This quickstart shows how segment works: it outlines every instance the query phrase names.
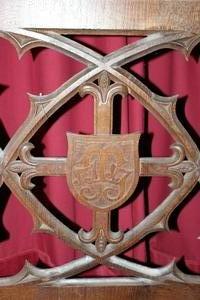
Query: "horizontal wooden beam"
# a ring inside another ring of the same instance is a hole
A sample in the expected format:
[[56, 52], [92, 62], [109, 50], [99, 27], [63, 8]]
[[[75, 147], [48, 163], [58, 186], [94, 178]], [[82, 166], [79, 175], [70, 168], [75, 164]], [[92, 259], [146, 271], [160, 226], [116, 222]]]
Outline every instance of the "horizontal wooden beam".
[[0, 30], [11, 30], [14, 28], [28, 28], [55, 29], [64, 33], [109, 34], [145, 34], [150, 32], [167, 30], [165, 31], [184, 31], [200, 33], [200, 0], [100, 0], [33, 0], [14, 0], [10, 1], [0, 0]]
[[44, 300], [42, 299], [55, 300], [59, 299], [66, 300], [81, 300], [83, 299], [92, 300], [96, 299], [101, 300], [136, 300], [140, 299], [141, 300], [145, 299], [152, 300], [169, 300], [167, 299], [180, 300], [199, 299], [200, 291], [200, 286], [198, 285], [177, 284], [169, 284], [154, 286], [135, 286], [131, 287], [126, 286], [110, 287], [80, 287], [76, 286], [70, 287], [44, 287], [35, 285], [8, 287], [0, 289], [0, 298], [3, 300], [14, 300], [18, 299], [23, 300]]

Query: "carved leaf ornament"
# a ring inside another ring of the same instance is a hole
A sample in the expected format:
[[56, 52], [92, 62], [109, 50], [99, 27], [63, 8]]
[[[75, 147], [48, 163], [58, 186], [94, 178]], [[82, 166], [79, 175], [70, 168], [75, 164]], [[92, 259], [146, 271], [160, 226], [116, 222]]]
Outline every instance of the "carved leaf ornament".
[[[152, 92], [145, 85], [122, 67], [122, 66], [157, 50], [167, 48], [180, 50], [187, 58], [193, 48], [199, 41], [200, 37], [196, 34], [169, 32], [152, 34], [137, 42], [124, 47], [110, 54], [103, 56], [82, 45], [54, 32], [45, 32], [26, 30], [16, 30], [12, 32], [0, 32], [1, 37], [9, 40], [15, 47], [20, 57], [27, 51], [35, 47], [42, 46], [54, 49], [78, 60], [86, 65], [85, 69], [63, 84], [56, 91], [44, 96], [39, 96], [28, 94], [30, 102], [30, 111], [25, 121], [16, 132], [7, 145], [0, 153], [1, 183], [5, 183], [11, 191], [28, 210], [33, 217], [36, 231], [45, 231], [55, 235], [66, 242], [74, 248], [82, 251], [85, 256], [59, 267], [47, 269], [40, 269], [26, 262], [24, 267], [17, 275], [0, 279], [0, 286], [29, 282], [34, 281], [51, 285], [78, 284], [82, 279], [69, 279], [100, 264], [125, 271], [129, 277], [109, 280], [118, 284], [125, 282], [129, 284], [154, 284], [168, 280], [200, 283], [200, 276], [187, 275], [181, 272], [174, 261], [166, 266], [158, 268], [151, 268], [128, 261], [118, 256], [150, 233], [168, 229], [168, 218], [173, 211], [184, 199], [200, 179], [199, 150], [191, 137], [179, 121], [176, 114], [176, 106], [177, 96], [167, 97], [162, 97]], [[29, 141], [48, 118], [77, 93], [83, 96], [90, 93], [93, 97], [95, 105], [94, 124], [95, 130], [94, 135], [87, 136], [67, 133], [67, 141], [69, 145], [68, 155], [59, 158], [47, 157], [34, 157], [31, 153], [33, 146]], [[129, 94], [139, 101], [162, 125], [174, 139], [174, 143], [171, 147], [173, 152], [171, 157], [158, 158], [150, 157], [139, 157], [138, 147], [140, 136], [138, 132], [125, 135], [112, 135], [112, 108], [114, 97], [119, 94], [123, 96]], [[77, 234], [61, 222], [44, 207], [31, 191], [33, 187], [32, 178], [37, 176], [65, 176], [71, 192], [77, 201], [89, 207], [93, 213], [93, 225], [90, 231], [86, 232], [82, 229]], [[171, 192], [156, 209], [138, 224], [127, 232], [111, 232], [110, 213], [112, 209], [120, 207], [130, 196], [134, 192], [140, 176], [168, 176], [171, 180]]]

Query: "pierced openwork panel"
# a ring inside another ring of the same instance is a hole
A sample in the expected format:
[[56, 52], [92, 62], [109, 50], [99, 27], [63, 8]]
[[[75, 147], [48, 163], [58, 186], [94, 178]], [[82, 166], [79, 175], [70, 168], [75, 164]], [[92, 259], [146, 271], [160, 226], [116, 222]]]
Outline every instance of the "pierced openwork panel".
[[[30, 106], [30, 112], [26, 119], [1, 153], [1, 184], [4, 182], [12, 192], [28, 210], [33, 218], [37, 231], [44, 231], [55, 235], [74, 248], [82, 251], [85, 256], [62, 266], [49, 269], [40, 269], [27, 262], [22, 270], [14, 276], [0, 279], [0, 285], [8, 285], [33, 281], [43, 282], [54, 285], [67, 284], [101, 284], [101, 279], [68, 279], [100, 264], [123, 270], [129, 277], [104, 279], [103, 284], [152, 284], [168, 280], [190, 282], [200, 282], [199, 276], [186, 275], [180, 271], [174, 260], [166, 266], [158, 268], [152, 268], [134, 263], [121, 258], [117, 256], [133, 246], [150, 233], [164, 230], [168, 230], [168, 219], [171, 214], [198, 182], [200, 175], [199, 149], [178, 119], [176, 113], [176, 106], [177, 96], [167, 97], [162, 97], [154, 93], [145, 85], [126, 70], [123, 66], [157, 50], [167, 48], [180, 50], [187, 59], [192, 49], [200, 41], [200, 36], [195, 34], [170, 32], [152, 34], [136, 42], [105, 56], [101, 55], [90, 49], [59, 34], [52, 31], [43, 32], [19, 29], [8, 32], [1, 32], [1, 37], [9, 40], [15, 47], [20, 57], [27, 51], [35, 47], [42, 46], [54, 49], [79, 61], [86, 65], [85, 69], [76, 75], [50, 94], [45, 96], [38, 96], [29, 94]], [[93, 135], [84, 135], [67, 133], [66, 137], [69, 147], [66, 157], [34, 157], [30, 152], [35, 146], [29, 142], [31, 138], [48, 119], [54, 113], [77, 93], [82, 97], [87, 94], [92, 95], [94, 100], [94, 125], [95, 131]], [[167, 130], [174, 140], [171, 148], [173, 154], [169, 157], [139, 157], [139, 150], [140, 132], [123, 135], [112, 135], [113, 103], [115, 95], [125, 96], [129, 94], [138, 100], [160, 123]], [[33, 187], [32, 179], [39, 176], [64, 176], [71, 192], [77, 201], [91, 209], [93, 214], [93, 224], [91, 230], [87, 232], [82, 229], [77, 233], [66, 226], [47, 210], [31, 191]], [[138, 224], [127, 232], [112, 232], [110, 212], [126, 202], [135, 189], [141, 176], [167, 176], [171, 180], [170, 184], [171, 192], [154, 211]]]

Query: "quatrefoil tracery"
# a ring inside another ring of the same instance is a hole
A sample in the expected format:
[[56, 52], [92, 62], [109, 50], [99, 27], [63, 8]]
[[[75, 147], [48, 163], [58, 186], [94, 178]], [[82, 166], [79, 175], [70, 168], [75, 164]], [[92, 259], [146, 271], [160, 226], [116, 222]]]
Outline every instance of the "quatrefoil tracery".
[[[164, 268], [160, 268], [157, 272], [149, 268], [143, 268], [114, 256], [124, 251], [136, 243], [150, 232], [167, 229], [167, 221], [170, 214], [191, 190], [198, 180], [199, 176], [199, 152], [197, 147], [176, 117], [176, 103], [177, 97], [161, 97], [151, 92], [148, 88], [132, 75], [124, 70], [121, 66], [156, 50], [164, 48], [174, 48], [180, 50], [187, 56], [199, 40], [199, 36], [182, 33], [174, 33], [154, 34], [132, 45], [127, 46], [104, 57], [91, 50], [53, 32], [44, 34], [37, 32], [22, 30], [10, 33], [1, 33], [2, 36], [10, 40], [15, 45], [20, 56], [33, 47], [42, 46], [47, 46], [71, 56], [85, 63], [88, 67], [64, 84], [54, 92], [46, 96], [39, 96], [29, 95], [31, 106], [29, 115], [25, 121], [5, 148], [1, 160], [1, 164], [3, 180], [22, 203], [31, 213], [39, 230], [44, 230], [55, 234], [60, 238], [89, 255], [79, 261], [81, 268], [77, 270], [76, 261], [62, 270], [62, 276], [71, 276], [82, 271], [95, 266], [100, 262], [109, 266], [114, 266], [140, 275], [147, 280], [152, 279], [158, 280], [158, 276], [164, 280], [169, 276], [173, 280], [191, 280], [188, 276], [181, 273], [175, 266], [174, 262]], [[30, 191], [32, 187], [31, 179], [36, 176], [66, 176], [66, 158], [35, 158], [30, 153], [32, 146], [28, 141], [47, 119], [51, 115], [77, 92], [82, 94], [91, 93], [94, 97], [96, 102], [95, 129], [97, 133], [111, 133], [112, 115], [112, 103], [115, 93], [124, 95], [128, 93], [138, 100], [144, 107], [148, 109], [169, 132], [176, 142], [172, 147], [174, 152], [171, 157], [161, 158], [140, 158], [140, 176], [169, 176], [172, 180], [170, 185], [173, 190], [160, 206], [140, 223], [129, 231], [115, 244], [111, 242], [100, 251], [92, 243], [86, 244], [78, 238], [76, 234], [60, 222], [44, 208]], [[21, 280], [29, 274], [41, 279], [45, 276], [54, 279], [59, 278], [58, 273], [48, 270], [40, 271], [32, 266], [26, 265], [25, 269], [14, 278], [4, 280], [5, 284], [10, 284]], [[100, 120], [106, 113], [108, 117], [108, 123], [101, 126], [102, 122], [98, 122], [98, 116]], [[93, 83], [99, 77], [99, 86]], [[110, 79], [115, 83], [110, 85]]]

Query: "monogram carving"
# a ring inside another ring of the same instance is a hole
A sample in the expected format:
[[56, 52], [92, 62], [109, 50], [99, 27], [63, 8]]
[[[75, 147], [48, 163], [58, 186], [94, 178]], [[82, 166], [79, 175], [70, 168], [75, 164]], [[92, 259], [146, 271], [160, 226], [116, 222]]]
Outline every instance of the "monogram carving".
[[133, 192], [137, 184], [139, 177], [139, 163], [138, 146], [140, 134], [135, 133], [127, 135], [107, 135], [85, 136], [69, 134], [67, 136], [69, 147], [67, 166], [67, 177], [70, 190], [76, 199], [94, 210], [94, 225], [92, 231], [86, 234], [82, 229], [79, 233], [79, 237], [83, 242], [90, 243], [96, 240], [96, 247], [99, 252], [104, 252], [107, 242], [116, 243], [122, 239], [123, 235], [120, 233], [112, 233], [110, 229], [109, 218], [109, 211], [123, 204]]
[[68, 139], [69, 147], [67, 166], [68, 174], [68, 183], [71, 191], [74, 195], [74, 197], [82, 203], [97, 210], [102, 210], [113, 209], [117, 207], [127, 200], [127, 199], [134, 190], [137, 184], [139, 176], [139, 157], [138, 152], [139, 134], [123, 135], [111, 135], [85, 136], [70, 134], [67, 135]]

